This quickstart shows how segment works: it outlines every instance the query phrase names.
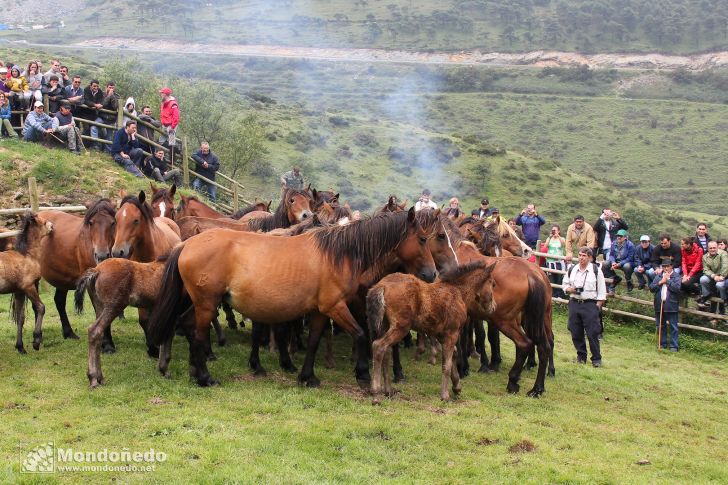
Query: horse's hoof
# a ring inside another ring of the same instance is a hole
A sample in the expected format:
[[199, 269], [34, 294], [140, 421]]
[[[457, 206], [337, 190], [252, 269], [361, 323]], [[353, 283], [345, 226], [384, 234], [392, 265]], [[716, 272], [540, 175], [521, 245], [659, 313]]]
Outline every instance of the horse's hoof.
[[507, 391], [512, 394], [515, 394], [519, 392], [520, 388], [520, 387], [517, 383], [513, 383], [509, 382], [507, 386]]
[[369, 377], [357, 377], [356, 381], [359, 386], [362, 390], [367, 390], [370, 388], [371, 382], [371, 378]]
[[198, 379], [198, 385], [201, 387], [209, 387], [216, 386], [220, 383], [219, 382], [209, 376], [205, 377], [207, 378]]
[[258, 368], [254, 370], [253, 374], [257, 377], [266, 377], [267, 375], [267, 371], [262, 367], [258, 367]]
[[102, 348], [102, 353], [107, 354], [112, 354], [116, 352], [115, 346], [105, 345]]
[[159, 349], [156, 347], [148, 347], [147, 351], [147, 355], [151, 358], [157, 359], [158, 357], [159, 359]]
[[217, 357], [215, 353], [214, 352], [210, 352], [210, 353], [207, 357], [207, 361], [216, 361], [217, 359]]
[[372, 404], [373, 406], [377, 406], [381, 405], [381, 397], [379, 396], [372, 398]]
[[478, 370], [479, 373], [486, 373], [491, 372], [491, 370], [487, 364], [481, 364], [481, 365]]
[[65, 333], [63, 334], [63, 338], [66, 339], [78, 340], [79, 338], [72, 330], [67, 333]]
[[450, 401], [450, 397], [449, 393], [445, 393], [441, 394], [441, 400], [446, 402], [449, 401]]
[[34, 350], [38, 351], [40, 349], [41, 343], [40, 341], [36, 342], [35, 340], [32, 345], [34, 349]]
[[462, 391], [462, 387], [453, 387], [452, 390], [455, 395], [459, 395]]
[[547, 375], [550, 377], [555, 377], [555, 369], [550, 369], [547, 371]]
[[292, 364], [287, 364], [285, 365], [281, 365], [282, 370], [283, 370], [287, 373], [294, 373], [298, 370], [296, 366]]
[[22, 355], [28, 354], [27, 353], [27, 351], [23, 348], [25, 347], [16, 347], [17, 351]]
[[539, 398], [543, 393], [544, 391], [544, 389], [537, 389], [535, 386], [534, 388], [530, 390], [527, 394], [527, 396], [535, 398]]
[[306, 382], [306, 386], [312, 388], [319, 388], [320, 386], [320, 380], [314, 376], [311, 376]]
[[223, 347], [225, 347], [227, 343], [227, 339], [225, 338], [218, 340], [218, 346]]
[[399, 383], [404, 382], [406, 381], [405, 374], [404, 376], [403, 372], [395, 372], [394, 375], [394, 379], [393, 379], [395, 383]]

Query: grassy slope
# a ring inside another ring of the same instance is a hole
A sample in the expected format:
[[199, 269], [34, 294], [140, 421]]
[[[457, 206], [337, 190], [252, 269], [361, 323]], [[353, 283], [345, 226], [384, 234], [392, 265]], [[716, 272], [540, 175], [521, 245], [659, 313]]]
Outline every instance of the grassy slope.
[[[64, 342], [50, 293], [42, 294], [48, 306], [42, 350], [21, 357], [13, 350], [14, 330], [9, 323], [7, 296], [0, 297], [0, 347], [6, 357], [0, 361], [0, 418], [5, 425], [0, 442], [0, 483], [36, 483], [38, 477], [19, 474], [18, 442], [32, 446], [48, 440], [79, 450], [120, 449], [145, 450], [152, 447], [170, 455], [152, 475], [125, 474], [120, 480], [131, 482], [224, 481], [306, 483], [311, 482], [390, 481], [584, 483], [726, 482], [728, 475], [724, 464], [728, 457], [728, 424], [717, 417], [725, 413], [728, 366], [724, 357], [700, 355], [700, 341], [679, 354], [655, 353], [653, 332], [647, 327], [609, 325], [603, 347], [605, 367], [576, 366], [563, 314], [555, 317], [557, 378], [548, 380], [546, 395], [538, 401], [505, 393], [506, 373], [469, 376], [460, 400], [446, 405], [438, 400], [439, 369], [413, 360], [413, 350], [403, 352], [408, 382], [399, 386], [402, 393], [378, 407], [371, 406], [369, 398], [355, 388], [348, 359], [349, 338], [342, 336], [335, 338], [336, 370], [317, 369], [324, 385], [320, 391], [297, 387], [294, 378], [278, 371], [275, 357], [263, 351], [263, 361], [271, 377], [254, 380], [246, 366], [250, 330], [230, 332], [230, 346], [216, 349], [219, 360], [211, 364], [211, 372], [223, 382], [217, 389], [198, 389], [186, 377], [187, 345], [176, 339], [171, 381], [159, 378], [153, 361], [144, 357], [142, 335], [134, 319], [113, 324], [118, 353], [102, 357], [107, 385], [93, 392], [87, 389], [85, 329], [94, 319], [89, 312], [71, 319], [82, 340]], [[99, 473], [65, 474], [42, 477], [44, 483], [66, 483], [107, 478]], [[508, 450], [525, 439], [536, 445], [533, 453]], [[504, 366], [513, 362], [512, 345], [504, 343]], [[531, 386], [535, 373], [526, 371], [522, 384], [523, 392]], [[649, 460], [650, 465], [638, 466], [638, 460]], [[26, 326], [26, 344], [31, 332]]]

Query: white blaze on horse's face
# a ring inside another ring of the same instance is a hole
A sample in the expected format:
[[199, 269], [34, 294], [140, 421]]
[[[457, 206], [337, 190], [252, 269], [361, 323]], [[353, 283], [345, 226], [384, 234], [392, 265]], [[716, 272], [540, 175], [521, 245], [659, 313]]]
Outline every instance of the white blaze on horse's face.
[[459, 266], [459, 261], [452, 245], [451, 240], [449, 236], [449, 234], [443, 223], [441, 222], [442, 227], [447, 239], [448, 246], [452, 252], [453, 255], [456, 263], [456, 266]]
[[161, 202], [158, 207], [160, 212], [160, 217], [165, 217], [166, 207], [166, 206], [165, 202]]

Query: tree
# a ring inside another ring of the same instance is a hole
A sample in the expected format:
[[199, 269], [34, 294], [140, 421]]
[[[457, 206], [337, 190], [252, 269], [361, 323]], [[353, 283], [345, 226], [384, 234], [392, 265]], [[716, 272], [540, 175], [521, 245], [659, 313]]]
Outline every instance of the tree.
[[218, 151], [225, 165], [225, 172], [234, 179], [238, 173], [249, 171], [254, 163], [259, 162], [267, 152], [264, 144], [265, 136], [264, 130], [255, 117], [251, 115], [243, 118], [239, 118], [224, 128], [226, 135], [219, 145]]

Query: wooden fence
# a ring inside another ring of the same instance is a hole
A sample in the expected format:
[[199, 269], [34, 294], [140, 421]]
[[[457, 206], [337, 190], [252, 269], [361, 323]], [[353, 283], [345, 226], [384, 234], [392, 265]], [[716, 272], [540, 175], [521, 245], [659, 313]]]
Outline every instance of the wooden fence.
[[[205, 201], [211, 206], [220, 212], [230, 214], [238, 211], [241, 207], [241, 203], [249, 205], [252, 203], [242, 197], [244, 186], [237, 181], [220, 171], [216, 172], [216, 181], [209, 180], [193, 170], [189, 165], [195, 163], [188, 150], [188, 143], [186, 137], [180, 137], [182, 147], [180, 153], [174, 152], [172, 163], [183, 171], [183, 185], [190, 186], [190, 176], [194, 176], [218, 188], [218, 194], [230, 202], [219, 202]], [[74, 118], [82, 134], [82, 140], [90, 142], [111, 145], [112, 141], [83, 134], [87, 126], [93, 126], [107, 130], [119, 130], [123, 125], [124, 115], [149, 128], [160, 135], [165, 133], [162, 129], [141, 119], [137, 116], [125, 113], [120, 103], [117, 112], [105, 109], [96, 109], [97, 112], [115, 116], [115, 121], [113, 125], [75, 117]], [[138, 135], [139, 140], [149, 146], [163, 149], [168, 156], [170, 153], [170, 149], [161, 145], [157, 141]], [[23, 111], [13, 111], [12, 113], [19, 116], [20, 125], [13, 127], [17, 132], [21, 132], [27, 112]], [[44, 95], [44, 103], [47, 113], [49, 104], [47, 95]], [[150, 155], [149, 151], [144, 151], [145, 155]]]

